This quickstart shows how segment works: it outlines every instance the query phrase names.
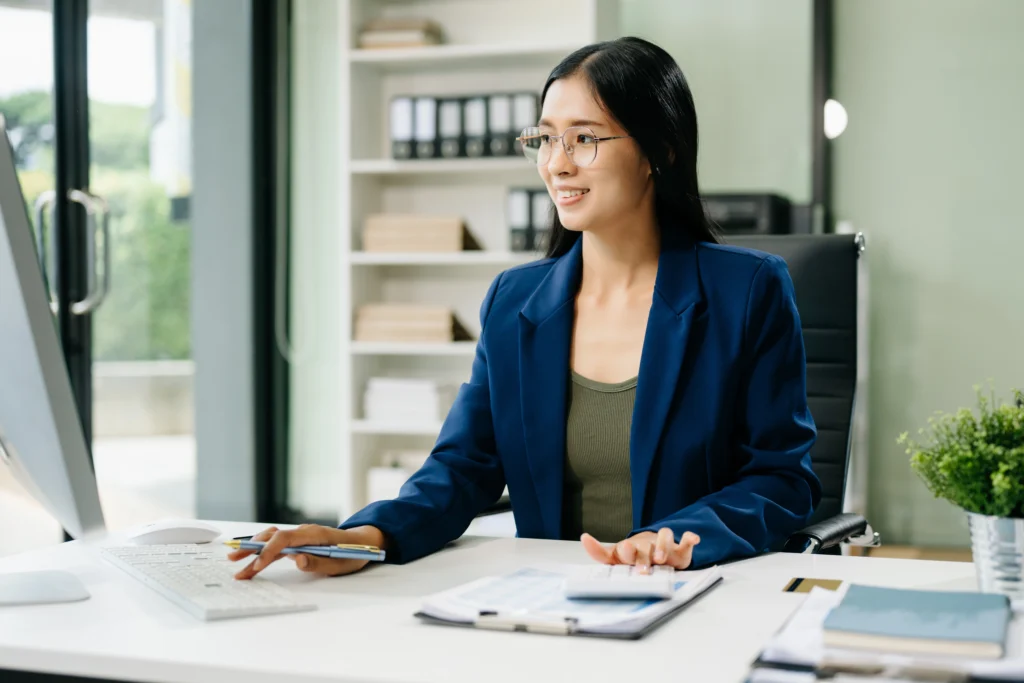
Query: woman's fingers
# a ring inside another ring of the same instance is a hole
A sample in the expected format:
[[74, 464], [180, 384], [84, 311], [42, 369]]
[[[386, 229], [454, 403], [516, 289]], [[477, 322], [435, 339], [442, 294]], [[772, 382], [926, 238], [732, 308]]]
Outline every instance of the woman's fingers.
[[614, 547], [608, 548], [603, 545], [595, 538], [589, 534], [585, 533], [581, 537], [581, 541], [586, 551], [591, 558], [598, 562], [605, 564], [616, 564], [614, 556]]
[[626, 539], [615, 545], [613, 551], [613, 555], [616, 561], [612, 564], [632, 564], [636, 561], [637, 551], [636, 543], [631, 539]]
[[659, 530], [657, 537], [653, 559], [653, 564], [665, 564], [670, 556], [674, 551], [676, 547], [673, 533], [671, 529], [666, 527]]
[[690, 532], [685, 532], [670, 558], [670, 564], [677, 569], [685, 569], [689, 567], [692, 561], [693, 548], [701, 541], [697, 534]]
[[303, 525], [291, 530], [277, 530], [265, 540], [265, 544], [256, 559], [236, 574], [235, 579], [250, 579], [282, 556], [281, 551], [288, 547], [307, 545], [315, 545], [328, 542], [328, 529], [315, 525]]
[[[236, 561], [254, 554], [255, 550], [246, 550], [241, 549], [230, 552], [227, 556], [227, 558], [232, 561]], [[269, 527], [269, 528], [253, 536], [251, 540], [258, 541], [266, 541], [273, 536], [273, 534], [279, 530], [275, 527]]]
[[355, 572], [364, 567], [369, 562], [365, 560], [343, 559], [335, 559], [303, 554], [296, 554], [287, 556], [294, 560], [297, 568], [304, 572], [330, 576], [338, 576]]
[[654, 548], [654, 544], [648, 540], [643, 540], [633, 543], [636, 550], [634, 564], [640, 573], [649, 573], [651, 565], [651, 558]]
[[693, 547], [700, 542], [699, 535], [686, 531], [681, 538], [679, 544], [675, 543], [673, 531], [669, 528], [661, 528], [657, 534], [645, 532], [619, 542], [610, 548], [603, 545], [589, 534], [584, 533], [581, 538], [584, 547], [593, 560], [606, 564], [626, 564], [635, 565], [641, 573], [648, 573], [653, 564], [664, 564], [679, 569], [687, 569], [692, 561]]

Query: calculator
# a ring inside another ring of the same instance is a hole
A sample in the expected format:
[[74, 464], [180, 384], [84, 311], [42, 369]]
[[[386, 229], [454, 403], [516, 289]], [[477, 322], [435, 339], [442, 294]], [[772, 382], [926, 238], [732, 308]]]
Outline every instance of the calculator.
[[597, 565], [583, 567], [566, 577], [563, 586], [564, 597], [572, 599], [587, 598], [629, 599], [665, 599], [673, 596], [676, 586], [676, 570], [669, 566], [655, 565], [650, 568], [650, 573], [641, 573], [634, 565]]

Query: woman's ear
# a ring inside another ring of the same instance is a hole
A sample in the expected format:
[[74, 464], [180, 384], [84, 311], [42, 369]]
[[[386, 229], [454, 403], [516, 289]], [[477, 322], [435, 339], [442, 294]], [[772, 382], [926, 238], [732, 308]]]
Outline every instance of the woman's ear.
[[657, 165], [652, 165], [650, 161], [647, 157], [643, 157], [643, 166], [642, 171], [646, 173], [649, 177], [657, 173]]

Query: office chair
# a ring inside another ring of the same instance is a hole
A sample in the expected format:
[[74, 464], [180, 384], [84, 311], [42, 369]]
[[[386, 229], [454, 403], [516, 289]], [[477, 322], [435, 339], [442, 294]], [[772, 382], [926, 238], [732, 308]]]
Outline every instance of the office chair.
[[807, 527], [789, 537], [780, 550], [787, 552], [838, 554], [842, 543], [860, 546], [877, 546], [881, 541], [862, 515], [843, 512], [848, 473], [857, 376], [858, 318], [858, 262], [866, 247], [863, 235], [766, 235], [724, 236], [725, 243], [774, 254], [786, 260], [793, 282], [806, 350], [808, 403], [819, 433], [811, 453], [812, 465], [822, 484], [822, 499]]

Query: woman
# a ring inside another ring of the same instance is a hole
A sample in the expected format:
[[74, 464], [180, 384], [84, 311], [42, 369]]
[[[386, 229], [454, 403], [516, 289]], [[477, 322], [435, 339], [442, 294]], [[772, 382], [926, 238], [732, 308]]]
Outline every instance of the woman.
[[[534, 162], [556, 206], [547, 258], [506, 271], [493, 282], [481, 306], [481, 334], [469, 382], [462, 386], [427, 463], [410, 479], [397, 499], [372, 504], [336, 528], [308, 525], [289, 532], [269, 529], [256, 537], [269, 545], [238, 577], [248, 579], [277, 558], [283, 546], [356, 542], [386, 547], [390, 562], [408, 562], [435, 551], [457, 537], [508, 486], [519, 537], [581, 540], [587, 552], [599, 562], [695, 567], [762, 552], [805, 524], [821, 496], [808, 453], [817, 435], [806, 401], [804, 346], [790, 278], [781, 258], [720, 245], [702, 207], [697, 181], [697, 126], [693, 100], [683, 75], [667, 52], [641, 39], [624, 38], [579, 49], [555, 68], [542, 91], [542, 120], [520, 136], [526, 157]], [[366, 562], [286, 554], [303, 570], [335, 575], [359, 570]]]

